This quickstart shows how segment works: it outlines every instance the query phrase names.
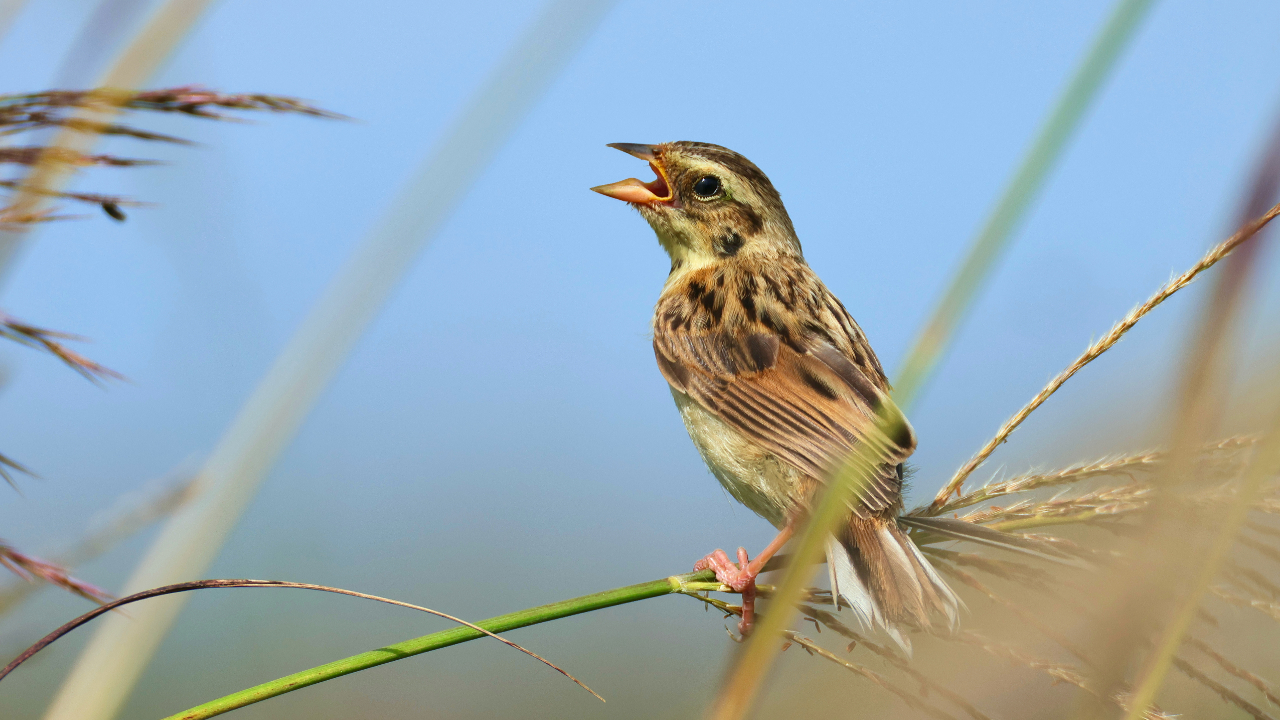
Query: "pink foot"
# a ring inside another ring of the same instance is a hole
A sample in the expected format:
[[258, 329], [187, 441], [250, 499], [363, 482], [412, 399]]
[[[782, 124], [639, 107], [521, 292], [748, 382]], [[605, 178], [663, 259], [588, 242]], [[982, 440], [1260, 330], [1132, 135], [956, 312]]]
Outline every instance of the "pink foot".
[[722, 549], [716, 549], [694, 565], [694, 571], [709, 569], [715, 570], [716, 580], [740, 593], [742, 598], [742, 618], [737, 628], [743, 637], [748, 636], [754, 624], [754, 603], [756, 596], [756, 578], [759, 572], [751, 566], [746, 549], [740, 547], [737, 553], [739, 562], [736, 566]]

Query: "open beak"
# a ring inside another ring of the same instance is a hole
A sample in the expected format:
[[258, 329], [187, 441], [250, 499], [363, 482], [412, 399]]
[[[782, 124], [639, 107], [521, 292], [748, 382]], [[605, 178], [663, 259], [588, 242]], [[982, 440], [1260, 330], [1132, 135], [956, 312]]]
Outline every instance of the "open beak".
[[657, 177], [653, 181], [645, 183], [634, 177], [618, 182], [591, 188], [592, 190], [612, 198], [635, 204], [665, 203], [670, 201], [673, 195], [664, 173], [658, 163], [654, 146], [641, 144], [623, 143], [614, 143], [607, 145], [648, 162]]

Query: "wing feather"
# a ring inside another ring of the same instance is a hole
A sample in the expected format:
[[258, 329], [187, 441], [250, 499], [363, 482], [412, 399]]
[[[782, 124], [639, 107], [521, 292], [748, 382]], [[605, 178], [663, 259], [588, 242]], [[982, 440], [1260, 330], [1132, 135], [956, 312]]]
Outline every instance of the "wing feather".
[[[913, 452], [916, 439], [903, 418], [904, 432], [890, 438], [876, 428], [876, 413], [881, 408], [902, 418], [886, 391], [888, 387], [878, 363], [857, 326], [833, 297], [823, 303], [833, 318], [821, 331], [800, 332], [771, 323], [729, 323], [655, 322], [654, 347], [660, 369], [667, 381], [743, 434], [814, 479], [824, 481], [861, 443], [880, 449], [885, 459], [873, 481], [864, 489], [858, 514], [877, 513], [900, 506], [901, 483], [897, 465]], [[658, 317], [679, 316], [680, 308], [665, 313], [660, 301]], [[684, 313], [699, 312], [697, 307], [684, 309]]]

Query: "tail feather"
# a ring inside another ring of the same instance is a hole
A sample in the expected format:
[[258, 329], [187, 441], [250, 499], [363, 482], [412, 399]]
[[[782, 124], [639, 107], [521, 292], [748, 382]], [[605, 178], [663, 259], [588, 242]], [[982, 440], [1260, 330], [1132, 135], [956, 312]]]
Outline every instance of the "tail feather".
[[1091, 568], [1088, 563], [1045, 542], [998, 530], [958, 519], [935, 517], [904, 517], [898, 519], [902, 524], [950, 539], [959, 540], [992, 547], [1074, 567]]
[[933, 614], [942, 614], [952, 628], [956, 627], [961, 602], [916, 546], [892, 520], [853, 518], [847, 531], [838, 538], [832, 536], [826, 544], [833, 593], [839, 606], [841, 599], [852, 608], [863, 625], [870, 629], [884, 629], [905, 651], [910, 652], [910, 645], [902, 631], [905, 627], [930, 627]]

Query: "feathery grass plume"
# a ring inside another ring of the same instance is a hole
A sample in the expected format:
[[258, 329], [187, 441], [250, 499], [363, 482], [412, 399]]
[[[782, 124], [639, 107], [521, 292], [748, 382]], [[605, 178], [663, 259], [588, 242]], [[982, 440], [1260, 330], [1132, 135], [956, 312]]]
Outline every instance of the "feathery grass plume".
[[124, 376], [89, 359], [67, 348], [61, 341], [85, 341], [84, 337], [38, 327], [19, 321], [0, 311], [0, 338], [8, 339], [30, 347], [46, 351], [89, 380], [96, 382], [105, 379], [124, 380]]
[[[1146, 452], [1111, 456], [1050, 472], [1023, 474], [1007, 480], [992, 481], [967, 493], [963, 493], [935, 509], [929, 506], [918, 508], [910, 512], [908, 516], [930, 516], [941, 515], [1004, 496], [1042, 488], [1058, 487], [1096, 478], [1122, 476], [1132, 479], [1151, 476], [1167, 459], [1167, 452], [1151, 450]], [[1205, 449], [1204, 453], [1237, 458], [1256, 443], [1257, 438], [1253, 436], [1239, 436], [1225, 439]]]
[[898, 686], [884, 676], [866, 667], [842, 658], [795, 631], [787, 630], [783, 634], [791, 642], [805, 649], [810, 654], [830, 661], [868, 680], [899, 698], [912, 709], [918, 710], [932, 717], [944, 720], [958, 720], [955, 716], [945, 711], [923, 698], [917, 696]]
[[[22, 322], [0, 311], [0, 338], [7, 339], [29, 347], [45, 351], [57, 358], [87, 379], [96, 383], [106, 379], [124, 379], [122, 375], [83, 356], [67, 348], [62, 341], [81, 341], [85, 339], [78, 336], [38, 327]], [[12, 487], [17, 488], [11, 470], [29, 475], [33, 474], [28, 468], [4, 455], [0, 454], [0, 476]]]
[[39, 161], [42, 155], [48, 156], [51, 162], [80, 166], [104, 166], [123, 167], [153, 165], [159, 164], [158, 161], [117, 157], [110, 155], [91, 155], [64, 148], [48, 148], [37, 146], [20, 146], [18, 147], [0, 147], [0, 163], [23, 165], [32, 165]]
[[[603, 19], [613, 0], [552, 0], [463, 108], [441, 139], [337, 273], [212, 450], [201, 472], [201, 500], [174, 514], [125, 584], [128, 592], [202, 575], [245, 507], [346, 357], [415, 257], [447, 219], [458, 202], [572, 56]], [[119, 710], [184, 604], [181, 598], [139, 609], [133, 619], [107, 618], [87, 645], [55, 697], [46, 717], [50, 720], [108, 720]]]
[[809, 605], [802, 605], [800, 609], [803, 616], [813, 621], [819, 629], [823, 626], [828, 627], [850, 641], [845, 651], [851, 651], [855, 647], [865, 648], [906, 675], [920, 686], [922, 694], [935, 693], [945, 698], [954, 704], [975, 720], [992, 720], [962, 695], [944, 686], [913, 667], [910, 660], [889, 646], [876, 643], [853, 630], [843, 623], [833, 614]]
[[[930, 699], [935, 696], [955, 706], [959, 714], [977, 720], [993, 716], [970, 693], [981, 690], [981, 677], [967, 681], [961, 694], [926, 668], [928, 660], [945, 657], [949, 675], [961, 670], [995, 675], [986, 682], [1002, 689], [1007, 666], [1022, 667], [1046, 679], [1045, 689], [1063, 685], [1101, 702], [1113, 712], [1133, 709], [1133, 691], [1127, 684], [1110, 690], [1099, 676], [1096, 657], [1077, 638], [1080, 626], [1097, 622], [1099, 613], [1086, 580], [1111, 567], [1132, 565], [1143, 538], [1129, 531], [1152, 506], [1150, 497], [1166, 490], [1165, 486], [1114, 473], [1081, 478], [1044, 498], [1045, 487], [1030, 483], [1001, 497], [1022, 508], [1021, 514], [1041, 531], [1016, 530], [1012, 533], [1056, 545], [1090, 560], [1090, 565], [1074, 568], [1023, 555], [997, 556], [989, 545], [961, 551], [938, 546], [956, 541], [911, 531], [940, 572], [954, 579], [972, 610], [965, 628], [955, 633], [937, 628], [920, 632], [914, 660], [848, 627], [835, 612], [821, 608], [832, 601], [828, 591], [807, 587], [803, 592], [802, 617], [834, 632], [821, 634], [848, 642], [847, 657], [789, 629], [784, 641], [799, 646], [818, 659], [836, 663], [929, 717], [957, 716]], [[666, 594], [685, 594], [729, 616], [741, 613], [740, 607], [705, 593], [730, 591], [704, 572], [641, 584], [514, 613], [477, 624], [498, 631]], [[1213, 667], [1197, 667], [1186, 654], [1176, 656], [1172, 665], [1204, 692], [1192, 698], [1220, 698], [1259, 719], [1258, 705], [1229, 684], [1243, 681], [1252, 692], [1273, 692], [1264, 672], [1227, 658], [1227, 654], [1193, 640], [1188, 646], [1210, 659]], [[1264, 555], [1267, 564], [1259, 569], [1240, 556], [1224, 567], [1221, 584], [1209, 588], [1214, 602], [1249, 609], [1264, 622], [1280, 621], [1280, 603], [1275, 600], [1280, 563]], [[392, 658], [361, 655], [302, 672], [237, 693], [174, 716], [206, 718], [308, 685], [385, 663]], [[1238, 497], [1247, 467], [1237, 456], [1256, 444], [1253, 436], [1239, 436], [1204, 445], [1196, 465], [1210, 481], [1200, 488], [1195, 500], [1206, 507], [1221, 506]], [[1080, 496], [1089, 508], [1103, 498], [1122, 496], [1133, 485], [1142, 486], [1145, 498], [1103, 524], [1096, 515], [1060, 517], [1056, 510]], [[405, 650], [394, 660], [481, 636], [460, 637], [452, 630], [399, 644]], [[1008, 522], [1004, 515], [989, 512], [990, 498], [974, 503], [962, 521]], [[1267, 497], [1251, 505], [1253, 514], [1262, 517], [1280, 494], [1280, 483], [1274, 475], [1266, 484]], [[1148, 705], [1137, 714], [1149, 720], [1171, 720], [1185, 709]], [[1202, 609], [1194, 618], [1197, 626], [1225, 634], [1233, 629]], [[1112, 458], [1036, 474], [1045, 477], [1070, 476], [1074, 470], [1114, 462]], [[1160, 466], [1169, 456], [1160, 450], [1124, 457], [1153, 456], [1146, 464]], [[760, 596], [769, 599], [777, 594], [777, 586], [759, 585]], [[989, 631], [981, 626], [983, 616], [997, 619]], [[980, 607], [987, 603], [998, 612], [992, 616]], [[1242, 646], [1256, 632], [1250, 632], [1237, 643]], [[1250, 524], [1271, 530], [1255, 517]], [[919, 696], [905, 691], [907, 687], [919, 687]], [[979, 580], [975, 573], [989, 576], [990, 582]], [[885, 667], [873, 670], [870, 663], [882, 663]], [[942, 645], [924, 643], [930, 637]]]
[[[83, 133], [103, 133], [150, 141], [183, 143], [179, 138], [153, 133], [117, 123], [96, 123], [74, 113], [107, 101], [99, 91], [52, 91], [40, 93], [0, 96], [0, 135], [13, 135], [45, 128], [62, 128]], [[291, 113], [327, 118], [343, 117], [297, 99], [265, 94], [229, 94], [191, 87], [128, 93], [120, 99], [123, 110], [176, 113], [214, 120], [236, 119], [226, 111], [261, 111]], [[63, 191], [22, 180], [0, 180], [0, 189], [13, 191], [13, 195], [0, 201], [0, 230], [65, 218], [50, 209], [25, 207], [13, 200], [20, 196], [62, 199], [97, 205], [116, 221], [125, 219], [122, 207], [142, 204], [113, 195]], [[96, 383], [125, 376], [68, 348], [67, 341], [84, 341], [82, 337], [29, 324], [0, 311], [0, 337], [53, 355], [85, 378]], [[156, 164], [152, 161], [104, 154], [89, 154], [69, 147], [36, 145], [0, 147], [0, 163], [34, 169], [43, 164], [75, 169], [88, 166], [133, 167]], [[0, 543], [0, 564], [26, 580], [42, 580], [98, 602], [107, 597], [101, 590], [69, 576], [63, 566], [35, 558]], [[4, 455], [0, 455], [0, 477], [16, 488], [12, 472], [32, 473], [25, 466]]]
[[[63, 128], [82, 133], [112, 134], [150, 141], [186, 143], [179, 138], [153, 133], [121, 124], [95, 122], [75, 113], [85, 110], [113, 108], [118, 110], [175, 113], [216, 120], [238, 119], [227, 111], [254, 111], [298, 114], [331, 119], [346, 118], [295, 98], [264, 94], [228, 94], [193, 86], [136, 92], [56, 91], [17, 95], [0, 95], [0, 135], [9, 135], [47, 128]], [[126, 219], [122, 208], [143, 204], [114, 195], [65, 191], [25, 180], [0, 180], [0, 188], [14, 192], [0, 207], [0, 230], [69, 217], [20, 201], [24, 197], [64, 199], [96, 205], [118, 222]], [[0, 337], [49, 352], [89, 380], [124, 379], [122, 375], [67, 348], [63, 341], [83, 341], [81, 337], [23, 323], [0, 311]], [[72, 148], [53, 145], [0, 147], [0, 163], [30, 167], [33, 173], [44, 165], [76, 168], [89, 166], [134, 167], [156, 164], [152, 161], [104, 154], [89, 154]], [[0, 476], [13, 485], [10, 470], [26, 471], [18, 463], [0, 455]]]
[[[190, 144], [175, 136], [155, 133], [117, 122], [101, 122], [83, 113], [95, 111], [176, 113], [210, 120], [237, 121], [241, 119], [233, 112], [264, 112], [297, 114], [328, 119], [349, 119], [343, 115], [322, 109], [297, 98], [266, 94], [240, 94], [224, 93], [195, 86], [122, 93], [95, 90], [73, 91], [54, 91], [17, 95], [0, 95], [0, 137], [48, 128], [62, 128], [84, 134], [123, 136], [145, 141]], [[104, 154], [92, 154], [73, 148], [54, 145], [0, 147], [0, 163], [32, 167], [40, 164], [70, 168], [93, 166], [128, 167], [155, 165], [155, 161]], [[114, 219], [124, 220], [120, 206], [139, 204], [119, 197], [89, 193], [68, 192], [36, 182], [0, 180], [0, 187], [34, 197], [67, 199], [98, 205]], [[45, 209], [37, 210], [15, 201], [0, 209], [0, 225], [19, 225], [61, 218]]]
[[[67, 569], [74, 568], [100, 556], [121, 542], [171, 513], [187, 501], [191, 494], [193, 478], [184, 478], [151, 492], [133, 493], [122, 498], [109, 509], [107, 515], [91, 523], [85, 535], [68, 547], [50, 552], [51, 564]], [[6, 614], [39, 589], [39, 585], [29, 582], [14, 582], [0, 587], [0, 617]]]
[[1223, 670], [1255, 687], [1266, 699], [1270, 704], [1280, 707], [1280, 698], [1274, 685], [1255, 674], [1233, 663], [1203, 640], [1190, 636], [1186, 641], [1186, 645], [1195, 648], [1216, 662]]
[[[91, 108], [109, 105], [126, 110], [142, 110], [160, 112], [175, 112], [204, 118], [224, 120], [232, 117], [217, 110], [247, 110], [310, 115], [330, 119], [350, 119], [344, 115], [319, 108], [304, 100], [280, 95], [252, 93], [225, 93], [193, 85], [172, 88], [134, 92], [123, 95], [118, 99], [109, 99], [97, 90], [61, 91], [47, 91], [33, 94], [0, 96], [0, 127], [21, 122], [51, 126], [60, 125], [65, 116], [46, 114], [72, 108]], [[13, 123], [8, 118], [18, 118]]]
[[18, 489], [13, 477], [14, 472], [29, 475], [34, 475], [29, 469], [16, 461], [0, 453], [0, 478], [4, 479], [14, 490]]
[[[1064, 622], [1095, 624], [1099, 615], [1086, 580], [1110, 569], [1132, 567], [1141, 545], [1140, 522], [1166, 487], [1154, 480], [1173, 460], [1168, 450], [1150, 450], [1017, 477], [976, 489], [944, 506], [949, 512], [968, 509], [957, 521], [992, 528], [1023, 542], [1009, 543], [1005, 550], [1021, 554], [1011, 557], [951, 550], [938, 546], [956, 540], [913, 528], [911, 535], [944, 573], [1003, 612], [1001, 629], [1020, 628], [1035, 637], [1026, 650], [1006, 641], [979, 641], [977, 634], [955, 636], [988, 656], [999, 654], [1058, 682], [1070, 685], [1111, 709], [1118, 708], [1146, 719], [1172, 716], [1156, 705], [1136, 703], [1128, 685], [1111, 686], [1099, 675], [1096, 657], [1075, 638], [1080, 632], [1062, 627]], [[1202, 445], [1192, 464], [1200, 481], [1190, 495], [1193, 503], [1210, 511], [1239, 500], [1259, 440], [1253, 436], [1237, 436]], [[1280, 605], [1271, 593], [1280, 585], [1258, 569], [1237, 560], [1224, 568], [1224, 579], [1248, 584], [1254, 590], [1229, 592], [1216, 585], [1209, 589], [1216, 601], [1255, 609], [1264, 617], [1280, 620]], [[1220, 680], [1177, 655], [1172, 664], [1200, 687], [1250, 713], [1257, 707], [1225, 683], [1263, 673], [1235, 664], [1215, 663], [1230, 677]], [[691, 595], [729, 615], [741, 608], [700, 594], [727, 590], [714, 582], [671, 579], [657, 588], [628, 594], [628, 601], [674, 592]], [[251, 689], [255, 701], [290, 691], [299, 676], [313, 683], [353, 671], [340, 662], [341, 672], [317, 668]], [[1247, 505], [1257, 515], [1280, 512], [1280, 486], [1273, 474], [1261, 487], [1261, 493]], [[1072, 569], [1059, 562], [1042, 567], [1048, 554], [1026, 555], [1024, 546], [1053, 548], [1061, 554], [1089, 561]], [[245, 691], [204, 705], [198, 717], [210, 717], [244, 703]], [[1044, 640], [1077, 660], [1079, 666], [1037, 657]], [[909, 671], [890, 662], [890, 668], [877, 675], [896, 687], [890, 670], [919, 684], [920, 667]], [[804, 616], [849, 637], [834, 615], [816, 612]], [[416, 652], [429, 651], [450, 642], [428, 637], [410, 641]], [[591, 610], [597, 605], [566, 600], [555, 616]], [[1270, 526], [1254, 517], [1246, 527], [1260, 537], [1273, 537]], [[1240, 243], [1216, 247], [1197, 267], [1202, 269]], [[1201, 625], [1220, 626], [1214, 615], [1201, 607], [1192, 618]], [[991, 576], [1000, 587], [986, 585], [965, 568]], [[865, 638], [858, 638], [851, 650], [861, 646], [886, 661]], [[1040, 598], [1024, 606], [1014, 598], [1030, 591]], [[358, 657], [349, 659], [362, 670], [375, 664]], [[801, 588], [801, 597], [824, 597], [820, 591]], [[778, 588], [761, 585], [761, 595], [776, 596]], [[936, 514], [928, 508], [911, 513], [925, 518]], [[976, 702], [957, 696], [981, 715]], [[1129, 319], [1128, 327], [1147, 313], [1143, 310]], [[1046, 597], [1059, 609], [1046, 613]], [[763, 617], [778, 615], [776, 606]], [[812, 651], [813, 640], [801, 644]], [[966, 715], [975, 715], [957, 702]], [[988, 544], [980, 552], [994, 552]]]
[[15, 574], [31, 582], [42, 581], [62, 588], [99, 604], [107, 602], [111, 596], [102, 589], [71, 577], [64, 568], [56, 564], [19, 552], [6, 543], [0, 540], [0, 564]]
[[1068, 380], [1087, 365], [1110, 349], [1147, 314], [1177, 292], [1191, 283], [1198, 275], [1212, 267], [1260, 231], [1280, 213], [1279, 203], [1245, 225], [1233, 235], [1214, 247], [1192, 267], [1160, 288], [1152, 297], [1131, 311], [1102, 338], [1093, 344], [1065, 370], [1051, 380], [1030, 402], [1011, 417], [979, 452], [959, 470], [937, 495], [930, 507], [930, 513], [937, 514], [952, 495], [958, 494], [965, 480], [1002, 444], [1008, 439], [1009, 435]]
[[[1000, 614], [999, 631], [1025, 633], [1026, 649], [1011, 640], [996, 641], [970, 627], [955, 637], [942, 631], [942, 640], [955, 640], [980, 652], [983, 657], [999, 656], [1077, 690], [1114, 712], [1117, 708], [1141, 718], [1170, 718], [1174, 712], [1142, 701], [1127, 684], [1111, 685], [1098, 668], [1098, 658], [1078, 639], [1080, 623], [1096, 625], [1100, 612], [1088, 581], [1114, 569], [1128, 570], [1142, 555], [1142, 521], [1169, 487], [1155, 480], [1174, 459], [1167, 450], [1157, 449], [1022, 476], [973, 490], [947, 505], [948, 511], [967, 510], [957, 521], [991, 528], [1021, 540], [999, 551], [986, 544], [970, 552], [938, 547], [956, 540], [917, 529], [910, 532], [942, 573], [956, 580], [971, 598], [985, 598]], [[1199, 482], [1188, 491], [1191, 504], [1212, 513], [1245, 497], [1247, 472], [1257, 452], [1257, 437], [1237, 436], [1202, 445], [1191, 464]], [[1275, 600], [1276, 581], [1267, 572], [1237, 558], [1223, 568], [1223, 582], [1234, 582], [1232, 591], [1215, 584], [1209, 588], [1214, 602], [1250, 608], [1267, 621], [1280, 620], [1280, 603]], [[251, 694], [253, 702], [290, 691], [302, 676], [309, 684], [378, 664], [359, 656], [274, 681], [201, 706], [197, 717], [209, 717], [242, 705]], [[1258, 707], [1228, 684], [1265, 674], [1233, 662], [1213, 659], [1223, 679], [1177, 654], [1171, 664], [1198, 687], [1252, 714]], [[665, 581], [600, 594], [626, 602], [675, 592], [689, 595], [727, 614], [737, 614], [741, 608], [701, 593], [727, 590], [713, 581], [671, 578]], [[1273, 473], [1247, 505], [1252, 516], [1246, 528], [1259, 537], [1271, 539], [1273, 528], [1258, 518], [1280, 510], [1280, 484]], [[945, 687], [941, 682], [921, 683], [916, 673], [928, 674], [922, 667], [899, 667], [864, 637], [855, 639], [849, 652], [862, 647], [890, 666], [875, 676], [886, 681], [878, 687], [902, 689], [896, 674], [922, 686]], [[603, 606], [586, 598], [557, 604], [550, 615], [539, 610], [537, 623]], [[1028, 555], [1023, 545], [1054, 548], [1063, 555], [1088, 561], [1072, 569], [1057, 561], [1043, 566], [1049, 554]], [[848, 640], [848, 629], [831, 614], [815, 610], [804, 615]], [[407, 642], [415, 654], [458, 641], [430, 636]], [[1194, 624], [1230, 630], [1205, 607], [1193, 613]], [[1075, 664], [1045, 657], [1044, 642], [1075, 659]], [[786, 635], [787, 640], [827, 660], [832, 658], [813, 649], [818, 643]], [[529, 618], [531, 610], [494, 619], [509, 627], [514, 618]], [[983, 667], [966, 657], [952, 662], [955, 668]], [[802, 587], [800, 597], [823, 598], [823, 592]], [[776, 598], [780, 588], [762, 585], [759, 593]], [[855, 673], [864, 664], [836, 657]], [[1220, 257], [1233, 247], [1218, 246], [1208, 257]], [[954, 698], [932, 691], [953, 701], [967, 716], [976, 716]], [[957, 694], [957, 698], [984, 715], [977, 703]], [[967, 570], [991, 576], [991, 586]], [[1018, 597], [1033, 592], [1037, 599], [1023, 603]], [[1016, 555], [999, 557], [990, 553], [1007, 551]], [[763, 616], [778, 616], [776, 605]], [[923, 508], [914, 515], [933, 515]]]
[[[1256, 274], [1257, 239], [1246, 252], [1228, 260], [1187, 339], [1182, 371], [1174, 390], [1173, 422], [1169, 438], [1171, 457], [1167, 470], [1156, 478], [1162, 488], [1141, 520], [1142, 542], [1136, 550], [1134, 569], [1115, 569], [1103, 580], [1107, 615], [1093, 630], [1101, 677], [1111, 688], [1124, 684], [1132, 666], [1140, 661], [1134, 685], [1134, 704], [1125, 717], [1131, 720], [1141, 708], [1154, 701], [1171, 667], [1198, 678], [1178, 661], [1179, 649], [1199, 611], [1205, 595], [1227, 559], [1265, 483], [1280, 470], [1280, 414], [1276, 415], [1250, 460], [1250, 466], [1226, 503], [1194, 504], [1192, 498], [1203, 483], [1195, 468], [1195, 448], [1215, 429], [1225, 408], [1227, 372], [1237, 351], [1231, 337], [1250, 275]], [[1255, 178], [1249, 200], [1244, 204], [1241, 234], [1259, 234], [1265, 225], [1251, 219], [1257, 209], [1273, 202], [1280, 171], [1280, 126], [1276, 125], [1276, 139]], [[1097, 710], [1081, 705], [1081, 713], [1096, 714]], [[1153, 650], [1146, 646], [1155, 637]]]
[[[1083, 663], [1079, 666], [1035, 657], [1036, 653], [967, 629], [955, 634], [942, 630], [929, 631], [940, 639], [979, 649], [985, 654], [1043, 673], [1052, 682], [1070, 685], [1115, 709], [1133, 713], [1133, 693], [1127, 686], [1108, 689], [1098, 676], [1089, 650], [1055, 627], [1055, 616], [1067, 611], [1091, 623], [1098, 617], [1086, 594], [1090, 586], [1079, 581], [1097, 570], [1073, 573], [1055, 567], [1036, 566], [1037, 559], [1008, 559], [936, 547], [952, 540], [913, 530], [912, 538], [922, 543], [939, 570], [989, 600], [1006, 614], [1001, 628], [1007, 633], [1011, 622], [1031, 629]], [[995, 498], [1010, 496], [1022, 516], [1055, 530], [1097, 527], [1097, 515], [1063, 517], [1061, 507], [1095, 507], [1102, 501], [1126, 497], [1135, 485], [1146, 500], [1129, 504], [1115, 521], [1117, 527], [1132, 527], [1137, 516], [1150, 509], [1150, 497], [1162, 487], [1133, 480], [1128, 471], [1136, 464], [1149, 476], [1168, 459], [1164, 451], [1150, 451], [1022, 477], [1032, 481], [1010, 483], [998, 496], [974, 490], [965, 505], [974, 507], [962, 520], [998, 524], [1009, 515], [988, 505]], [[1246, 466], [1238, 456], [1256, 443], [1256, 437], [1242, 435], [1208, 444], [1199, 451], [1206, 484], [1198, 497], [1207, 504], [1221, 504], [1236, 496]], [[1233, 662], [1204, 644], [1200, 645], [1229, 678], [1215, 679], [1209, 670], [1196, 667], [1187, 657], [1176, 656], [1173, 666], [1202, 688], [1256, 718], [1269, 716], [1228, 684], [1229, 679], [1245, 680], [1251, 687], [1270, 686], [1259, 673]], [[1040, 534], [1039, 541], [1056, 543], [1099, 565], [1131, 561], [1136, 538], [1126, 531], [1070, 539]], [[918, 683], [921, 671], [894, 661], [895, 654], [848, 630], [833, 613], [802, 606], [803, 616], [854, 641], [848, 650], [863, 646]], [[1249, 607], [1280, 620], [1280, 602], [1215, 589], [1217, 594], [1240, 606]], [[1231, 577], [1269, 594], [1279, 587], [1259, 571], [1233, 564]], [[1038, 478], [1073, 478], [1067, 489], [1046, 498]], [[1055, 600], [1062, 609], [1049, 611], [1042, 600], [1024, 605], [1013, 600], [1010, 594], [1032, 593]], [[996, 590], [961, 568], [968, 568], [987, 574], [1009, 586], [1009, 590]], [[1173, 717], [1166, 710], [1148, 705], [1134, 716], [1149, 718]], [[1127, 468], [1125, 472], [1092, 474], [1095, 467]], [[1200, 623], [1213, 624], [1212, 615], [1198, 614]], [[728, 613], [737, 612], [737, 607], [722, 603], [717, 606]], [[927, 678], [920, 687], [938, 683]], [[1266, 558], [1280, 561], [1279, 553]]]

